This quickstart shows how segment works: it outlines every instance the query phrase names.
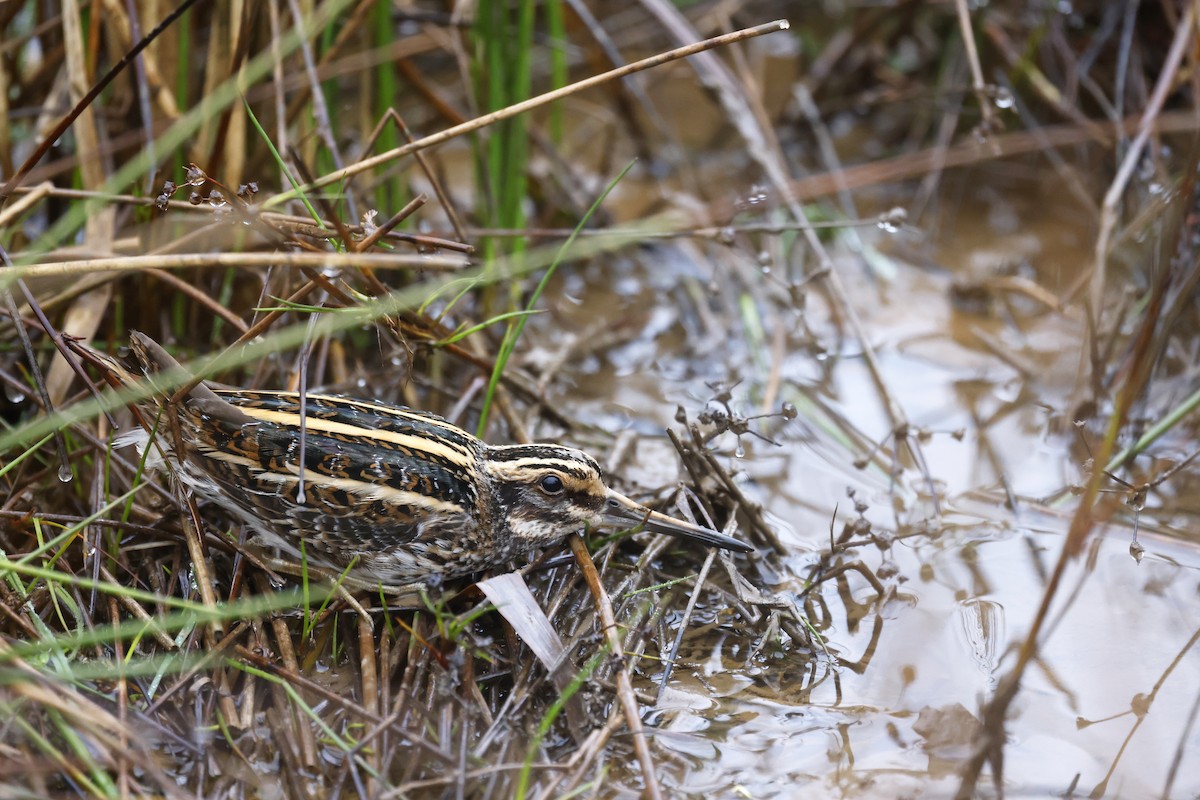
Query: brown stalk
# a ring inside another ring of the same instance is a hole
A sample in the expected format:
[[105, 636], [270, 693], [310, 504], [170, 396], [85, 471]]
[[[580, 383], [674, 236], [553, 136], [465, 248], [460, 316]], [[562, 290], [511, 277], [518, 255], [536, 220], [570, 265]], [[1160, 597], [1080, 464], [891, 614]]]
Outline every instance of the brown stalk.
[[[983, 709], [983, 722], [973, 744], [973, 752], [963, 769], [961, 782], [956, 797], [962, 800], [975, 796], [977, 783], [985, 763], [991, 761], [994, 781], [999, 787], [1002, 777], [1003, 738], [1008, 711], [1020, 688], [1025, 669], [1037, 658], [1041, 644], [1042, 633], [1050, 618], [1050, 611], [1069, 565], [1077, 559], [1096, 524], [1102, 523], [1114, 513], [1117, 507], [1116, 501], [1101, 502], [1102, 488], [1108, 476], [1100, 466], [1111, 462], [1119, 433], [1124, 429], [1129, 413], [1148, 388], [1151, 374], [1157, 363], [1154, 347], [1156, 329], [1161, 323], [1161, 313], [1172, 282], [1173, 270], [1168, 267], [1160, 274], [1141, 322], [1116, 396], [1104, 439], [1093, 459], [1097, 466], [1089, 477], [1051, 575], [1047, 581], [1042, 597], [1028, 633], [1019, 648], [1016, 663], [998, 682], [995, 694]], [[1188, 180], [1187, 203], [1194, 197], [1195, 183]]]
[[465, 262], [462, 258], [373, 253], [351, 253], [345, 254], [322, 252], [274, 252], [270, 253], [197, 253], [143, 256], [127, 256], [38, 264], [22, 267], [18, 270], [23, 278], [60, 277], [112, 270], [121, 270], [211, 268], [209, 269], [279, 267], [349, 268], [366, 266], [377, 269], [419, 269], [433, 271], [452, 271], [463, 268]]
[[733, 32], [677, 48], [543, 94], [463, 123], [378, 155], [364, 159], [349, 167], [332, 172], [307, 185], [278, 195], [270, 200], [272, 204], [282, 203], [295, 197], [342, 181], [386, 163], [548, 104], [600, 84], [718, 47], [762, 35], [788, 29], [787, 21], [779, 20]]
[[196, 303], [227, 322], [241, 333], [245, 333], [248, 327], [242, 318], [218, 302], [208, 294], [191, 283], [183, 280], [169, 272], [157, 269], [147, 269], [145, 273], [190, 298]]
[[[1096, 359], [1111, 235], [1117, 222], [1119, 204], [1147, 145], [1167, 98], [1175, 88], [1177, 75], [1185, 55], [1196, 40], [1196, 8], [1194, 3], [1188, 3], [1183, 17], [1178, 26], [1155, 87], [1138, 123], [1138, 129], [1106, 194], [1102, 206], [1099, 234], [1096, 239], [1089, 299], [1089, 347], [1093, 356], [1091, 379], [1093, 394], [1100, 395], [1100, 364]], [[1099, 463], [1108, 463], [1106, 458]]]
[[657, 779], [656, 771], [640, 716], [638, 701], [633, 689], [611, 602], [585, 544], [579, 534], [571, 534], [568, 542], [594, 599], [616, 677], [617, 694], [624, 712], [626, 723], [632, 735], [635, 752], [639, 763], [645, 784], [643, 790], [645, 796], [661, 799], [662, 795]]
[[[375, 720], [379, 720], [379, 673], [374, 628], [371, 618], [367, 616], [358, 616], [358, 634], [359, 668], [362, 703], [358, 708], [363, 716], [371, 715]], [[368, 753], [368, 762], [373, 769], [378, 772], [380, 765], [380, 755], [377, 750]], [[368, 596], [361, 600], [361, 606], [369, 611], [372, 599]], [[373, 793], [378, 794], [378, 786], [373, 786]]]
[[398, 71], [413, 88], [429, 105], [441, 117], [452, 124], [462, 124], [466, 118], [443, 93], [431, 85], [431, 81], [427, 79], [414, 62], [412, 56], [402, 55], [394, 60]]
[[114, 630], [113, 642], [114, 662], [117, 666], [118, 676], [116, 683], [117, 715], [119, 726], [116, 748], [119, 775], [118, 782], [122, 795], [129, 795], [130, 773], [130, 733], [128, 725], [128, 684], [124, 673], [125, 655], [123, 642], [119, 633], [120, 615], [116, 598], [110, 595], [108, 601], [110, 620]]
[[[399, 211], [390, 218], [386, 222], [361, 240], [358, 244], [357, 249], [363, 252], [368, 250], [389, 233], [401, 222], [410, 216], [428, 202], [426, 194], [420, 194], [415, 197]], [[385, 289], [385, 287], [378, 286], [376, 290]]]
[[[283, 665], [289, 674], [285, 679], [294, 686], [302, 684], [303, 680], [300, 675], [300, 669], [287, 621], [276, 614], [269, 620]], [[299, 718], [296, 707], [289, 701], [285, 706], [289, 712], [288, 716], [292, 729], [298, 733], [303, 762], [310, 768], [317, 763], [317, 746], [310, 724]], [[259, 591], [265, 593], [271, 590], [264, 576], [257, 576]], [[244, 657], [253, 656], [242, 652], [242, 646], [238, 645], [234, 648]]]
[[0, 209], [4, 206], [14, 189], [21, 184], [28, 173], [61, 137], [79, 116], [120, 73], [155, 39], [198, 1], [196, 0], [182, 0], [165, 18], [118, 61], [75, 105], [43, 139], [12, 176], [0, 189]]
[[[282, 666], [250, 648], [240, 644], [234, 646], [234, 652], [253, 666], [278, 677], [298, 688], [310, 693], [374, 724], [382, 724], [387, 721], [374, 711], [304, 676], [298, 669], [298, 665], [288, 666], [286, 657], [280, 657], [285, 662]], [[291, 659], [295, 661], [295, 653], [291, 647], [289, 634], [288, 650]], [[277, 622], [286, 626], [286, 622], [281, 618], [272, 621], [273, 629]]]
[[[419, 151], [414, 151], [414, 157], [418, 165], [429, 181], [432, 187], [441, 207], [449, 219], [456, 236], [460, 242], [467, 242], [464, 226], [458, 213], [425, 155]], [[400, 114], [393, 108], [389, 108], [384, 118], [373, 132], [368, 147], [372, 144], [384, 124], [390, 119], [397, 125], [406, 139], [411, 144], [416, 141], [410, 130]], [[402, 71], [405, 64], [410, 63], [405, 59], [401, 59], [400, 63]]]

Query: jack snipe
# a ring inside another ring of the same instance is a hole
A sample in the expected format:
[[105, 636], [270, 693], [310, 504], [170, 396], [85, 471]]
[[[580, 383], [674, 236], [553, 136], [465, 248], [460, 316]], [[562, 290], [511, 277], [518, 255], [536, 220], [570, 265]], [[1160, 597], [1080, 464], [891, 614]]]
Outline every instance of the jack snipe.
[[[731, 537], [651, 510], [605, 486], [597, 461], [578, 449], [547, 444], [491, 446], [434, 415], [392, 405], [321, 394], [306, 394], [303, 421], [297, 393], [223, 390], [200, 384], [179, 402], [168, 402], [168, 392], [157, 392], [148, 407], [161, 416], [148, 464], [161, 467], [164, 461], [195, 494], [215, 502], [262, 537], [265, 543], [299, 558], [302, 540], [307, 559], [338, 570], [351, 566], [356, 577], [390, 584], [459, 576], [502, 564], [537, 548], [551, 545], [588, 525], [638, 526], [730, 550], [749, 551], [753, 548]], [[133, 332], [130, 343], [146, 380], [180, 365], [148, 336]], [[87, 351], [119, 384], [135, 384], [141, 380], [114, 358]], [[146, 430], [123, 435], [142, 452], [151, 440]]]

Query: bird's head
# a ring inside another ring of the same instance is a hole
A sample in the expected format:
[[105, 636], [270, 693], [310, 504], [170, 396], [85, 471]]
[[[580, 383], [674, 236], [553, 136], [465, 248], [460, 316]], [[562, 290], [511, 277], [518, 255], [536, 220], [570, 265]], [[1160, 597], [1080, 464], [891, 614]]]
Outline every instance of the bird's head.
[[483, 460], [483, 467], [514, 540], [529, 548], [547, 545], [583, 528], [607, 525], [626, 528], [642, 525], [649, 530], [693, 540], [711, 546], [745, 552], [754, 549], [742, 542], [709, 529], [653, 511], [606, 486], [598, 463], [583, 451], [567, 447], [541, 444], [488, 447]]

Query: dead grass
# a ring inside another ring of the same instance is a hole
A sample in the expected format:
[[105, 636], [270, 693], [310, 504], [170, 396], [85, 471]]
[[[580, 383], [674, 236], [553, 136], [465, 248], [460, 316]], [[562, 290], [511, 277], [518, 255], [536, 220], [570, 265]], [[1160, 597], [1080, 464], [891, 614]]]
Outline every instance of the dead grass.
[[[674, 758], [640, 717], [674, 678], [712, 691], [749, 666], [790, 660], [789, 700], [799, 703], [843, 669], [866, 671], [883, 622], [876, 612], [899, 584], [875, 556], [907, 532], [873, 530], [859, 508], [834, 520], [798, 594], [770, 591], [791, 554], [726, 456], [791, 422], [822, 435], [840, 461], [887, 476], [922, 474], [935, 530], [939, 495], [921, 453], [929, 433], [913, 425], [876, 364], [872, 339], [812, 218], [831, 216], [847, 230], [863, 222], [850, 192], [919, 176], [917, 206], [933, 197], [944, 170], [1021, 154], [1195, 129], [1191, 111], [1171, 110], [1171, 89], [1129, 84], [1117, 103], [1055, 92], [1070, 36], [1051, 19], [1041, 32], [999, 14], [975, 21], [990, 65], [1022, 83], [1022, 132], [1000, 132], [1015, 87], [989, 83], [976, 51], [942, 71], [934, 41], [974, 20], [948, 9], [870, 9], [810, 47], [805, 79], [784, 85], [792, 101], [771, 101], [771, 53], [746, 45], [780, 11], [770, 3], [730, 16], [721, 3], [690, 10], [652, 1], [590, 27], [580, 6], [550, 26], [567, 37], [570, 74], [595, 78], [560, 88], [535, 58], [500, 76], [505, 37], [546, 30], [497, 3], [491, 29], [438, 9], [411, 15], [374, 2], [247, 3], [242, 18], [201, 1], [130, 57], [157, 19], [129, 19], [126, 4], [64, 2], [0, 6], [6, 126], [0, 126], [0, 240], [6, 253], [0, 367], [6, 403], [0, 466], [0, 788], [20, 795], [257, 797], [269, 785], [287, 797], [660, 795]], [[628, 444], [563, 402], [582, 362], [619, 360], [622, 345], [647, 338], [644, 316], [610, 330], [576, 325], [561, 308], [539, 316], [537, 278], [564, 262], [555, 296], [595, 290], [632, 275], [643, 282], [644, 306], [671, 307], [695, 363], [737, 338], [749, 380], [681, 410], [669, 436], [683, 469], [642, 494], [745, 537], [759, 552], [736, 560], [637, 535], [589, 541], [596, 577], [575, 538], [576, 564], [547, 552], [524, 578], [558, 640], [544, 656], [512, 613], [493, 610], [499, 585], [446, 585], [417, 595], [355, 585], [336, 592], [327, 577], [280, 567], [213, 509], [201, 508], [110, 440], [130, 423], [122, 401], [99, 396], [61, 341], [62, 332], [113, 349], [135, 328], [168, 343], [202, 376], [252, 388], [315, 386], [430, 409], [496, 440], [560, 439], [585, 446], [622, 475]], [[1200, 272], [1193, 262], [1150, 285], [1153, 310], [1132, 340], [1102, 302], [1112, 249], [1135, 232], [1119, 229], [1116, 200], [1098, 206], [1085, 176], [1055, 161], [1067, 190], [1104, 224], [1095, 266], [1052, 310], [1091, 296], [1090, 362], [1080, 396], [1117, 398], [1100, 462], [1107, 463], [1150, 374], [1107, 369], [1124, 342], [1129, 365], [1169, 350], [1170, 322], [1195, 325], [1184, 297]], [[649, 100], [650, 70], [691, 53], [670, 79], [703, 84], [716, 132], [733, 140], [745, 186], [715, 187], [686, 155], [688, 137]], [[892, 435], [874, 444], [819, 396], [780, 377], [785, 356], [807, 348], [831, 382], [844, 338], [862, 358]], [[921, 148], [843, 169], [823, 117], [854, 107], [907, 103], [889, 123]], [[1037, 628], [988, 713], [962, 787], [969, 796], [988, 756], [996, 773], [1005, 710], [1037, 645]], [[588, 210], [635, 154], [680, 173], [669, 188], [639, 167], [591, 219]], [[871, 644], [854, 659], [829, 649], [821, 632], [871, 619]], [[1061, 562], [1074, 557], [1097, 515], [1098, 469]], [[1153, 33], [1137, 27], [1106, 56], [1135, 49], [1154, 75]], [[687, 274], [661, 280], [659, 242], [669, 236]], [[791, 151], [820, 152], [816, 176], [798, 177]], [[903, 42], [915, 60], [904, 74], [879, 53]], [[1055, 44], [1030, 60], [1012, 38]], [[1180, 86], [1183, 53], [1158, 86]], [[827, 327], [812, 331], [808, 306], [819, 304]], [[559, 247], [585, 218], [593, 234]], [[968, 80], [980, 112], [963, 111]], [[762, 413], [740, 414], [736, 394]], [[805, 204], [834, 195], [843, 206]], [[584, 110], [605, 121], [596, 135]], [[529, 184], [514, 200], [502, 187]], [[805, 131], [783, 135], [783, 118]]]

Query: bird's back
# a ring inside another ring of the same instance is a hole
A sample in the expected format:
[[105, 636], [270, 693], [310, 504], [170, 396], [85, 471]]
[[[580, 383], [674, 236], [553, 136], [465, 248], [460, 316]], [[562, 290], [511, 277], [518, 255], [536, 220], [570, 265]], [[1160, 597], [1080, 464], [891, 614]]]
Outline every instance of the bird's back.
[[480, 503], [477, 464], [481, 446], [476, 439], [434, 415], [402, 407], [315, 393], [304, 397], [303, 427], [297, 393], [214, 390], [215, 395], [250, 420], [239, 424], [235, 415], [212, 416], [184, 401], [177, 410], [179, 442], [170, 445], [182, 478], [199, 494], [221, 505], [263, 535], [267, 542], [298, 557], [302, 540], [306, 557], [341, 568], [356, 560], [359, 572], [391, 583], [436, 574], [466, 574], [496, 561], [504, 543], [492, 541], [488, 503]]

